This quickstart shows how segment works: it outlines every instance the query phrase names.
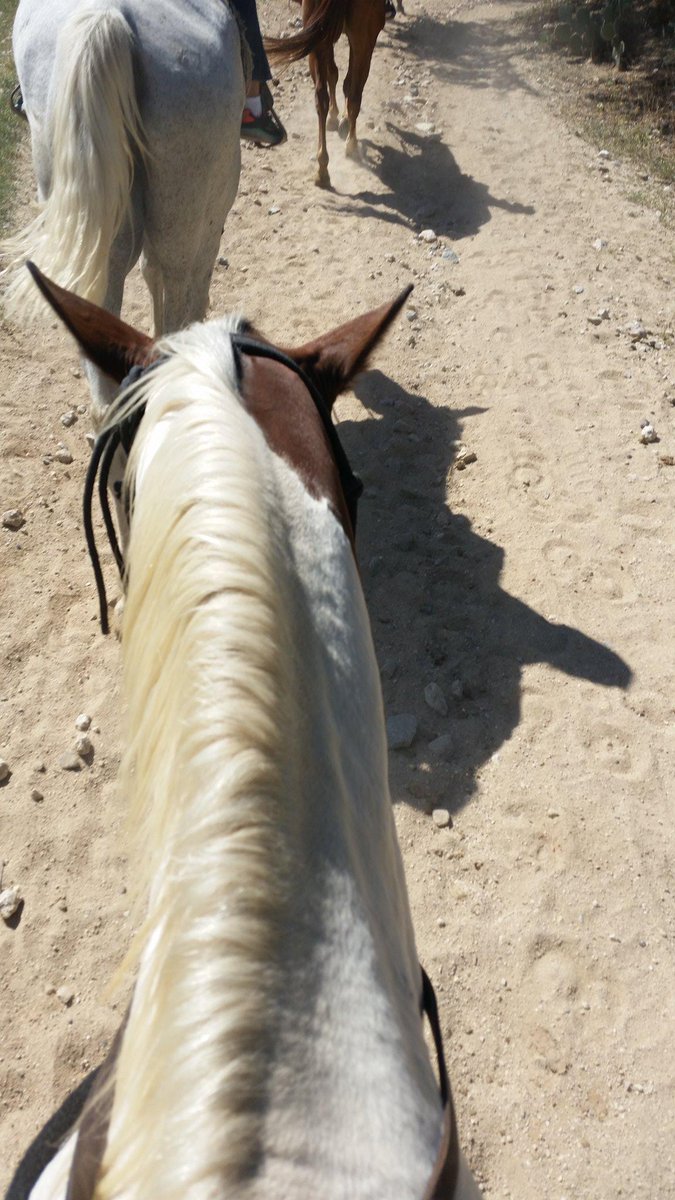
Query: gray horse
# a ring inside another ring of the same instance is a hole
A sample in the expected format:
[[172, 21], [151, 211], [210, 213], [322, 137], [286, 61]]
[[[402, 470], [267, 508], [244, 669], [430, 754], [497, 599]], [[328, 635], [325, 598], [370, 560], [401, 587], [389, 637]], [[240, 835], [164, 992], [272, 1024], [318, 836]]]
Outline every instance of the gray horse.
[[[13, 46], [25, 111], [29, 121], [40, 208], [35, 220], [1, 247], [10, 261], [5, 302], [7, 314], [23, 321], [37, 315], [34, 286], [22, 264], [30, 257], [61, 284], [119, 315], [126, 277], [139, 258], [152, 300], [155, 334], [177, 329], [205, 317], [210, 281], [224, 222], [236, 195], [240, 171], [240, 130], [245, 74], [238, 24], [227, 3], [205, 0], [20, 0], [14, 25]], [[99, 374], [90, 377], [95, 401], [106, 404], [110, 389]]]

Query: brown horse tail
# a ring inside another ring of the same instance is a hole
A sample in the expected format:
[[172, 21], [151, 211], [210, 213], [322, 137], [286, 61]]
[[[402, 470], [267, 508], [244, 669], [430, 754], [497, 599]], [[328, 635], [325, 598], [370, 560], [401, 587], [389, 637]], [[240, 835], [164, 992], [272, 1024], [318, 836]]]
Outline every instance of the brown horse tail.
[[320, 0], [311, 20], [301, 31], [287, 38], [264, 38], [264, 46], [271, 61], [280, 65], [299, 61], [315, 51], [323, 42], [331, 46], [337, 41], [342, 32], [346, 5], [344, 0]]

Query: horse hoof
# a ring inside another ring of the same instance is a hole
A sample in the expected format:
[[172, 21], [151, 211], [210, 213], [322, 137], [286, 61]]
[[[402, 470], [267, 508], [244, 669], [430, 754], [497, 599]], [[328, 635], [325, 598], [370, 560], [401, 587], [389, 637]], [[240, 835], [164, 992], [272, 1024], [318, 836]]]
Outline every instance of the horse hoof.
[[338, 118], [337, 114], [329, 114], [327, 118], [326, 127], [328, 131], [334, 131], [338, 130], [339, 124]]
[[318, 173], [315, 178], [315, 186], [328, 191], [331, 187], [330, 175], [326, 172], [326, 174]]
[[348, 137], [349, 131], [349, 122], [347, 117], [343, 117], [339, 122], [338, 127], [338, 132], [341, 139], [344, 140]]
[[356, 160], [360, 160], [360, 151], [358, 142], [356, 138], [352, 138], [347, 141], [345, 148], [345, 153], [347, 157]]

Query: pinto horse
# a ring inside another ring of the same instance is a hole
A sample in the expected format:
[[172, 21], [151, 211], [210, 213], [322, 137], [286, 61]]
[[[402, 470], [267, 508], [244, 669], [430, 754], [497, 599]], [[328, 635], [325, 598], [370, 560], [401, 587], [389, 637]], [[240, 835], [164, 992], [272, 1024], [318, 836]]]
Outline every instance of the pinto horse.
[[[326, 130], [339, 129], [341, 135], [346, 137], [346, 154], [357, 159], [359, 155], [356, 126], [376, 40], [385, 23], [385, 0], [301, 0], [304, 28], [296, 35], [286, 38], [267, 38], [265, 44], [271, 60], [280, 65], [296, 61], [309, 56], [309, 66], [314, 84], [319, 126], [316, 185], [325, 188], [330, 187]], [[338, 72], [334, 54], [334, 45], [344, 32], [349, 41], [349, 63], [343, 86], [346, 103], [346, 115], [339, 122], [336, 95]]]
[[[151, 295], [155, 333], [179, 328], [205, 316], [211, 277], [225, 220], [236, 195], [240, 170], [240, 126], [244, 97], [244, 67], [238, 24], [228, 5], [214, 0], [162, 0], [162, 4], [131, 0], [19, 0], [14, 26], [13, 45], [25, 113], [29, 121], [40, 208], [35, 220], [1, 247], [11, 263], [5, 302], [8, 313], [23, 321], [40, 312], [41, 301], [22, 264], [35, 257], [59, 283], [119, 315], [126, 278], [138, 258]], [[90, 376], [95, 398], [104, 406], [111, 397], [110, 385]]]
[[[136, 363], [141, 368], [108, 413], [107, 437], [120, 436], [129, 454], [125, 480], [130, 519], [122, 648], [130, 743], [123, 770], [147, 911], [134, 957], [140, 963], [127, 1018], [100, 1079], [95, 1080], [79, 1126], [33, 1185], [28, 1158], [10, 1200], [113, 1200], [307, 1199], [338, 1200], [466, 1200], [480, 1196], [459, 1151], [433, 991], [419, 965], [387, 782], [387, 750], [379, 678], [353, 544], [354, 500], [348, 463], [329, 431], [329, 407], [378, 342], [409, 293], [296, 350], [280, 352], [235, 319], [216, 320], [154, 342], [39, 276], [41, 287], [91, 358], [120, 381]], [[422, 1013], [429, 1015], [437, 1046], [440, 1092], [423, 1038]]]

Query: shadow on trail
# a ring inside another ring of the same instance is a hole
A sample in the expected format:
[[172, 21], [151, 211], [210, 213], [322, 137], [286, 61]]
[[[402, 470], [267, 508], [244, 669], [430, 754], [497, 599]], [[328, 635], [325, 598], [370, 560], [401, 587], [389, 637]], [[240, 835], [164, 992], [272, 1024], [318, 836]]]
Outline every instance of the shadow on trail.
[[[357, 380], [355, 392], [372, 416], [364, 421], [340, 423], [340, 435], [354, 467], [362, 475], [366, 489], [359, 513], [358, 553], [381, 672], [387, 714], [415, 713], [420, 726], [412, 749], [392, 754], [392, 790], [424, 808], [434, 795], [453, 812], [462, 807], [475, 791], [477, 771], [513, 733], [521, 716], [521, 673], [524, 665], [543, 662], [568, 675], [606, 687], [627, 688], [632, 671], [615, 652], [576, 629], [552, 623], [500, 587], [505, 550], [474, 531], [468, 518], [446, 508], [446, 480], [463, 417], [485, 411], [480, 409], [457, 411], [434, 407], [424, 397], [407, 392], [382, 373], [372, 369]], [[439, 716], [424, 703], [424, 687], [433, 680], [441, 687], [448, 704], [448, 716]], [[430, 749], [430, 742], [444, 734], [444, 745]]]
[[536, 95], [536, 91], [517, 69], [513, 61], [514, 53], [523, 54], [522, 34], [514, 30], [512, 19], [494, 21], [490, 23], [446, 20], [441, 22], [426, 14], [387, 27], [391, 46], [404, 52], [406, 59], [419, 61], [421, 65], [428, 67], [440, 82], [459, 85], [469, 88], [493, 88], [499, 91], [519, 90]]
[[491, 208], [500, 208], [515, 214], [534, 215], [534, 207], [492, 196], [487, 185], [463, 174], [446, 144], [387, 122], [386, 129], [399, 143], [398, 147], [386, 144], [377, 146], [365, 139], [360, 143], [366, 164], [388, 190], [384, 192], [364, 190], [344, 198], [331, 209], [347, 213], [351, 216], [375, 218], [389, 222], [414, 227], [430, 222], [440, 236], [472, 236], [491, 219]]

